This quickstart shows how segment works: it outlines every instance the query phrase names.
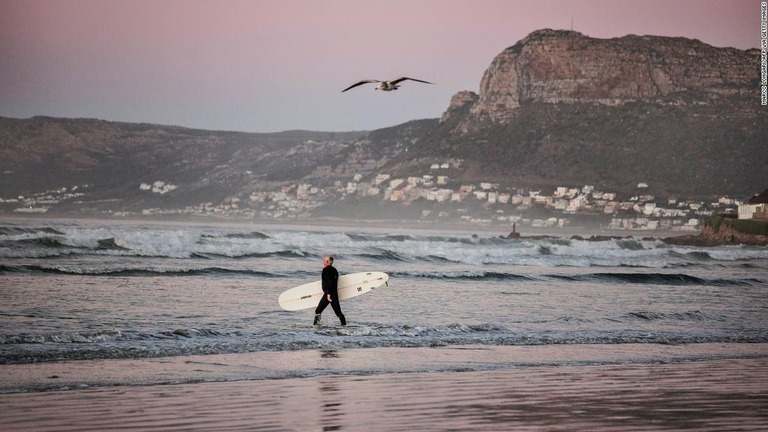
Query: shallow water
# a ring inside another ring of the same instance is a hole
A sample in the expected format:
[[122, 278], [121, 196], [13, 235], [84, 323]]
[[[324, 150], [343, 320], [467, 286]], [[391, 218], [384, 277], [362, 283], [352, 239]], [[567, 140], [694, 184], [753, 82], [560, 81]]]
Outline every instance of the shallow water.
[[[768, 342], [768, 248], [734, 246], [709, 248], [671, 246], [654, 239], [623, 239], [595, 242], [562, 238], [507, 240], [456, 232], [294, 227], [132, 223], [33, 221], [0, 224], [0, 365], [87, 359], [123, 359], [254, 352], [396, 347], [439, 347], [465, 345], [510, 346], [580, 344]], [[341, 304], [350, 324], [342, 329], [330, 309], [324, 314], [322, 327], [312, 327], [313, 311], [286, 312], [280, 309], [276, 298], [286, 289], [319, 279], [323, 255], [334, 254], [340, 273], [378, 270], [390, 274], [389, 285]]]

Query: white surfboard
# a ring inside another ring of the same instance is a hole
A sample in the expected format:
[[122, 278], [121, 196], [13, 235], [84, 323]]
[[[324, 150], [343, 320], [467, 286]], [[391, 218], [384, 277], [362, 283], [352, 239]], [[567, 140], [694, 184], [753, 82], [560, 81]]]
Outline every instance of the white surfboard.
[[[389, 277], [386, 273], [380, 272], [361, 272], [359, 273], [340, 275], [337, 285], [338, 295], [341, 301], [358, 296], [369, 292], [387, 283]], [[312, 308], [317, 306], [323, 293], [322, 288], [322, 281], [316, 281], [311, 283], [305, 284], [285, 291], [279, 296], [278, 301], [280, 305], [284, 310], [293, 311]]]

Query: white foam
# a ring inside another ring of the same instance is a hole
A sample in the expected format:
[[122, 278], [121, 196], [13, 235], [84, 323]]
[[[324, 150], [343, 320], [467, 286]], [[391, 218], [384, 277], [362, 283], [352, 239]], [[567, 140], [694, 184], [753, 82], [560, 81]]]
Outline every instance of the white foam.
[[[287, 252], [301, 256], [308, 255], [381, 256], [382, 259], [402, 259], [409, 262], [428, 261], [435, 258], [472, 266], [495, 265], [516, 265], [546, 267], [617, 267], [621, 266], [659, 268], [681, 265], [705, 264], [709, 262], [736, 262], [752, 260], [768, 260], [768, 249], [737, 246], [706, 248], [670, 246], [658, 240], [618, 240], [596, 241], [553, 239], [525, 239], [521, 241], [503, 241], [495, 239], [478, 239], [460, 235], [430, 236], [409, 235], [398, 239], [387, 236], [356, 235], [352, 238], [341, 231], [313, 231], [287, 230], [265, 231], [268, 237], [254, 236], [223, 229], [195, 227], [180, 229], [163, 227], [87, 226], [68, 225], [57, 228], [61, 235], [43, 229], [0, 236], [0, 241], [6, 242], [0, 249], [0, 258], [38, 258], [80, 254], [150, 257], [189, 258], [198, 255], [215, 255], [225, 257], [236, 257]], [[55, 247], [43, 244], [11, 245], [14, 241], [53, 238], [59, 245]], [[103, 240], [110, 240], [105, 247]]]

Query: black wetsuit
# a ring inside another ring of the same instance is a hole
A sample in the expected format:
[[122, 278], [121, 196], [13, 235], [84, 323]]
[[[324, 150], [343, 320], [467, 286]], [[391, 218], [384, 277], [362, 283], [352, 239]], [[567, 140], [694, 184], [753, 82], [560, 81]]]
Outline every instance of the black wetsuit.
[[[339, 318], [342, 325], [346, 325], [346, 321], [340, 307], [340, 303], [338, 297], [337, 286], [339, 275], [337, 270], [332, 265], [328, 265], [322, 269], [322, 288], [324, 293], [315, 311], [316, 316], [315, 323], [317, 323], [319, 316], [328, 305], [330, 303], [335, 313]], [[330, 295], [332, 300], [333, 301], [329, 302], [327, 296]]]

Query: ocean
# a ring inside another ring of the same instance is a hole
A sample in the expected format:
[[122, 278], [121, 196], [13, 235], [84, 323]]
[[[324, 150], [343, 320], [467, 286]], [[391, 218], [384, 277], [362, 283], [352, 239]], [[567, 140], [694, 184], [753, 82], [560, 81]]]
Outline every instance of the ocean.
[[[660, 364], [731, 359], [768, 359], [768, 295], [768, 248], [741, 246], [699, 247], [670, 245], [657, 238], [616, 238], [593, 241], [562, 236], [502, 239], [495, 233], [419, 228], [333, 227], [272, 225], [29, 219], [0, 221], [0, 371], [41, 370], [34, 379], [19, 373], [0, 382], [0, 392], [9, 395], [127, 386], [268, 381], [277, 386], [283, 380], [342, 376], [373, 377], [389, 374], [450, 374], [511, 369]], [[349, 325], [343, 328], [329, 307], [320, 326], [312, 326], [314, 310], [287, 312], [276, 301], [282, 291], [319, 279], [324, 255], [331, 254], [340, 274], [380, 270], [390, 275], [388, 285], [341, 303]], [[220, 372], [184, 366], [246, 355], [259, 367], [223, 367]], [[112, 372], [65, 380], [64, 373], [86, 364], [112, 365]], [[726, 345], [754, 347], [742, 353], [708, 347]], [[160, 360], [176, 365], [163, 374], [156, 372]], [[538, 347], [538, 355], [506, 355]], [[122, 371], [120, 364], [145, 365]], [[554, 348], [560, 354], [544, 355]]]

